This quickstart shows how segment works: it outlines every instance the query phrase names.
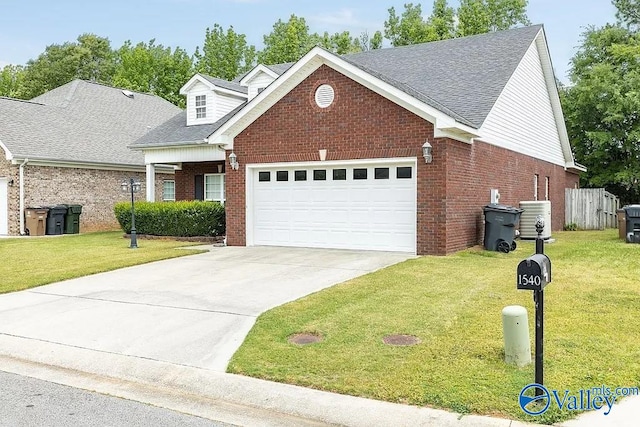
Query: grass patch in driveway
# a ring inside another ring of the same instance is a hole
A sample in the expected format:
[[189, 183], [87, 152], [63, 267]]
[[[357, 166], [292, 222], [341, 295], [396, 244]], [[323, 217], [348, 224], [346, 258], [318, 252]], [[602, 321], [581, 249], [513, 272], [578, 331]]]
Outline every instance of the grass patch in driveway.
[[0, 293], [16, 291], [64, 280], [135, 265], [202, 252], [198, 250], [176, 250], [177, 247], [194, 246], [194, 242], [180, 242], [169, 240], [138, 240], [139, 249], [129, 249], [129, 240], [122, 238], [122, 232], [104, 232], [32, 238], [14, 238], [0, 239], [0, 256], [2, 260], [0, 267]]
[[[505, 306], [515, 304], [527, 307], [533, 352], [534, 310], [531, 291], [518, 291], [515, 284], [517, 263], [535, 251], [534, 242], [519, 242], [518, 250], [507, 255], [470, 249], [447, 257], [421, 257], [360, 277], [277, 308], [262, 315], [229, 365], [230, 372], [336, 392], [414, 405], [439, 407], [462, 413], [477, 413], [537, 422], [550, 423], [571, 418], [575, 413], [551, 408], [540, 417], [526, 416], [517, 404], [520, 390], [534, 380], [534, 365], [518, 368], [504, 364], [501, 311]], [[545, 290], [545, 386], [562, 391], [601, 386], [628, 387], [640, 385], [640, 245], [627, 244], [617, 239], [617, 230], [601, 232], [558, 232], [553, 235], [558, 241], [545, 247], [552, 263], [553, 281]], [[414, 346], [394, 347], [385, 345], [382, 340], [387, 334], [405, 334], [417, 336], [422, 343]], [[305, 346], [291, 345], [287, 338], [300, 331], [323, 336], [322, 342]]]

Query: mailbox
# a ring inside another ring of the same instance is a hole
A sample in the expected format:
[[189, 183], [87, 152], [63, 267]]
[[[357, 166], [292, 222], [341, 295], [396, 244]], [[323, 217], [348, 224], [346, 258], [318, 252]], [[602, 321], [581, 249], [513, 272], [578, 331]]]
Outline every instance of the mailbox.
[[551, 263], [549, 258], [543, 254], [535, 254], [520, 262], [517, 268], [517, 289], [532, 290], [542, 290], [547, 284], [551, 282]]

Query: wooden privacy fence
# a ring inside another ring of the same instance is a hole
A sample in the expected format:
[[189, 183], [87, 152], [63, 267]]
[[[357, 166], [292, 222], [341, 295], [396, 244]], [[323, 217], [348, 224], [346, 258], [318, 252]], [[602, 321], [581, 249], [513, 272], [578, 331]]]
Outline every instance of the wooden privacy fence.
[[590, 230], [602, 230], [606, 228], [617, 228], [617, 213], [620, 203], [618, 198], [614, 195], [608, 192], [603, 188], [595, 189], [565, 189], [565, 224], [576, 224], [579, 229]]

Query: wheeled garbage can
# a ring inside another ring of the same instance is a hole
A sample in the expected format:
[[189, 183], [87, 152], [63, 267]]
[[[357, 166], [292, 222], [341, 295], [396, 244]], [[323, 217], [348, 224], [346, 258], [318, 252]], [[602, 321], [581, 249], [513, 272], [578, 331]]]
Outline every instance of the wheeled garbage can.
[[65, 205], [67, 209], [64, 222], [65, 224], [64, 230], [64, 234], [77, 234], [80, 232], [79, 219], [82, 212], [82, 206], [75, 204]]
[[518, 223], [523, 210], [518, 208], [497, 204], [491, 204], [484, 207], [485, 225], [484, 246], [486, 250], [497, 251], [507, 253], [516, 249], [515, 236], [515, 228]]
[[640, 243], [640, 205], [628, 205], [623, 208], [625, 212], [626, 222], [626, 243]]
[[64, 228], [64, 219], [68, 208], [64, 205], [58, 205], [54, 206], [50, 206], [46, 223], [46, 235], [59, 235], [63, 234]]

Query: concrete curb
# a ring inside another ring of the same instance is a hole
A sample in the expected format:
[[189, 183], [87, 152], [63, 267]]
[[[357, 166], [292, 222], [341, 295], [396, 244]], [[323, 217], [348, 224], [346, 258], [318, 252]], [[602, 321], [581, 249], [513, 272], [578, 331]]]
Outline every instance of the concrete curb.
[[[294, 420], [292, 425], [302, 425], [301, 419], [313, 422], [356, 427], [383, 426], [402, 426], [511, 427], [532, 425], [509, 420], [473, 415], [462, 415], [436, 409], [423, 408], [343, 395], [236, 375], [217, 372], [154, 360], [95, 351], [25, 338], [0, 334], [0, 364], [0, 369], [37, 377], [48, 376], [50, 381], [63, 383], [65, 370], [67, 378], [76, 377], [75, 383], [94, 384], [93, 390], [128, 398], [131, 394], [122, 395], [125, 389], [131, 392], [132, 386], [122, 387], [123, 382], [136, 385], [147, 392], [155, 389], [174, 398], [156, 399], [152, 404], [193, 414], [196, 400], [215, 401], [218, 406], [245, 407], [259, 412], [258, 419], [265, 417], [275, 419], [276, 423], [263, 425], [287, 425], [286, 420]], [[52, 380], [52, 374], [41, 374], [46, 368], [58, 371]], [[245, 423], [240, 420], [230, 421], [231, 415], [217, 421]], [[190, 400], [191, 410], [185, 411], [184, 400]], [[193, 415], [206, 416], [200, 412]], [[38, 365], [29, 367], [29, 363]]]

